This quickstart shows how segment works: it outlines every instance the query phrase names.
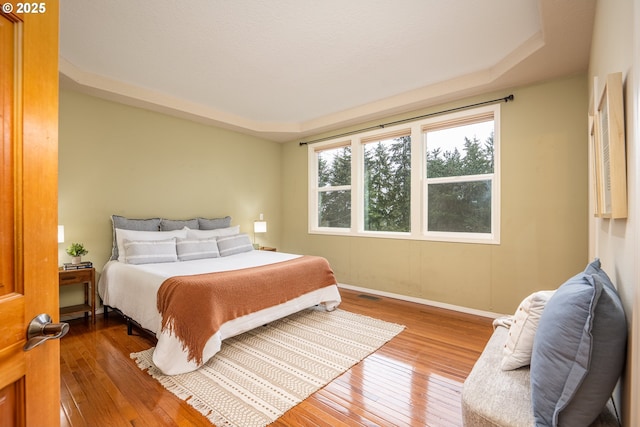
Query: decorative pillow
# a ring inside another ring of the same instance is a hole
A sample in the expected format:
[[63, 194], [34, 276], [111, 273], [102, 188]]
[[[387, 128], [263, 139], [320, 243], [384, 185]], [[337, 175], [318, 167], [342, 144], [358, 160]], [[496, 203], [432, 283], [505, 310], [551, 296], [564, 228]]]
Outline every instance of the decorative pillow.
[[185, 238], [187, 233], [186, 229], [182, 230], [166, 231], [165, 232], [159, 231], [142, 231], [130, 230], [116, 229], [116, 242], [119, 255], [117, 259], [120, 261], [124, 262], [124, 241], [125, 239], [133, 241], [144, 241], [165, 240], [171, 238]]
[[254, 249], [250, 239], [247, 234], [235, 234], [237, 235], [220, 237], [217, 240], [218, 248], [221, 256], [227, 256], [244, 252], [248, 252]]
[[605, 406], [622, 372], [626, 351], [627, 327], [625, 316], [618, 294], [605, 272], [600, 269], [600, 263], [597, 258], [584, 271], [565, 282], [549, 300], [542, 314], [534, 340], [530, 369], [533, 412], [536, 426], [588, 426], [594, 421]]
[[116, 215], [112, 215], [112, 223], [115, 228], [142, 231], [160, 231], [160, 218], [138, 219], [134, 219], [128, 218], [121, 216]]
[[160, 231], [165, 231], [180, 230], [186, 227], [194, 229], [198, 229], [199, 225], [197, 218], [185, 220], [176, 220], [166, 219], [162, 218], [160, 222]]
[[236, 235], [240, 233], [240, 225], [230, 227], [214, 229], [203, 230], [199, 230], [187, 229], [187, 237], [191, 239], [201, 239], [219, 237]]
[[534, 338], [540, 317], [544, 309], [547, 302], [556, 291], [539, 291], [530, 295], [521, 302], [515, 313], [503, 351], [503, 358], [501, 362], [501, 370], [513, 370], [530, 364]]
[[111, 260], [116, 260], [119, 256], [118, 247], [116, 243], [116, 229], [134, 230], [143, 231], [160, 231], [160, 218], [140, 219], [132, 219], [117, 215], [111, 215], [112, 223], [112, 253]]
[[168, 239], [161, 240], [132, 241], [125, 238], [123, 243], [125, 258], [125, 263], [130, 264], [141, 264], [156, 263], [177, 262], [176, 243], [176, 237]]
[[223, 218], [205, 219], [207, 218], [197, 218], [199, 224], [198, 228], [202, 230], [209, 230], [221, 228], [225, 228], [230, 227], [231, 223], [231, 217], [227, 216]]
[[177, 239], [177, 253], [179, 261], [184, 261], [219, 257], [219, 252], [217, 243], [217, 239], [214, 237], [207, 239], [199, 239], [181, 238]]

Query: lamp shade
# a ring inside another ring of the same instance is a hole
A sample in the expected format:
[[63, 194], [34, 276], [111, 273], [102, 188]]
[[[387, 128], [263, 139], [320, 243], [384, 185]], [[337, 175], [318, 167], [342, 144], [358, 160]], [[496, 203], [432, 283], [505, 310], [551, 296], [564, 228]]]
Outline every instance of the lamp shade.
[[265, 221], [254, 221], [254, 233], [263, 233], [267, 232], [267, 222]]
[[58, 243], [63, 243], [64, 241], [64, 226], [62, 225], [58, 225]]

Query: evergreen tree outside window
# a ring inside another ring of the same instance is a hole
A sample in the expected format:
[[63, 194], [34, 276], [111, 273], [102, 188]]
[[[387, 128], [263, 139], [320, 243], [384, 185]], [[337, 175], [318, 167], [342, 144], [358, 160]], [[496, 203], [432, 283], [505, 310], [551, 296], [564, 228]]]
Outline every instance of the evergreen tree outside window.
[[499, 179], [500, 105], [492, 105], [401, 124], [371, 129], [350, 136], [315, 144], [308, 147], [309, 173], [309, 233], [349, 235], [368, 237], [499, 244], [500, 183]]
[[371, 231], [396, 232], [410, 232], [411, 194], [411, 135], [382, 139], [364, 144], [364, 230]]
[[427, 232], [478, 233], [487, 234], [492, 232], [492, 186], [494, 170], [494, 120], [486, 120], [463, 124], [441, 129], [425, 130], [426, 158]]
[[318, 227], [347, 228], [351, 227], [351, 147], [346, 145], [341, 147], [316, 151], [318, 191]]

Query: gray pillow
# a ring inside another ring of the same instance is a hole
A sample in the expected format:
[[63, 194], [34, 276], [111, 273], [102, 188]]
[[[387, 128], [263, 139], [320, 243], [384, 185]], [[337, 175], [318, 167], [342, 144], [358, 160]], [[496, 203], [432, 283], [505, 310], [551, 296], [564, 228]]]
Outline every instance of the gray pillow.
[[624, 311], [618, 294], [606, 273], [600, 269], [600, 263], [597, 258], [585, 270], [561, 285], [548, 302], [542, 314], [534, 340], [530, 371], [533, 410], [536, 426], [588, 426], [595, 420], [605, 406], [622, 372], [626, 353], [627, 326]]
[[197, 218], [185, 220], [176, 220], [166, 219], [162, 218], [160, 222], [160, 231], [169, 231], [180, 230], [186, 227], [193, 229], [198, 229], [199, 227], [198, 219]]
[[[198, 227], [193, 228], [198, 228], [202, 230], [209, 230], [221, 228], [228, 228], [231, 224], [231, 216], [227, 216], [223, 218], [205, 219], [207, 218], [198, 218]], [[193, 227], [188, 227], [191, 228]]]
[[194, 260], [208, 258], [215, 258], [220, 256], [219, 252], [216, 237], [204, 239], [190, 238], [177, 238], [177, 248], [178, 260], [183, 261]]
[[132, 219], [117, 215], [111, 215], [112, 223], [112, 255], [110, 259], [114, 260], [118, 259], [118, 249], [116, 241], [116, 228], [121, 229], [141, 231], [159, 231], [161, 218], [139, 219]]
[[252, 251], [254, 249], [250, 239], [247, 234], [235, 234], [237, 235], [218, 237], [217, 242], [220, 255], [221, 257], [237, 254], [239, 253]]
[[163, 240], [155, 240], [133, 241], [126, 239], [124, 241], [125, 263], [130, 264], [143, 264], [156, 263], [177, 262], [176, 241], [176, 237]]

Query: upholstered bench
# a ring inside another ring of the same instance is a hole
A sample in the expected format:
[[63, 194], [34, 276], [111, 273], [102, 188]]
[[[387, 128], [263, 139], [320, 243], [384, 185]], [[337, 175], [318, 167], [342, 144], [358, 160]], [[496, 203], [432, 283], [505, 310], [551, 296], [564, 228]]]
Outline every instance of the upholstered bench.
[[[530, 370], [528, 366], [513, 370], [505, 371], [500, 367], [503, 356], [503, 349], [509, 330], [499, 325], [495, 330], [478, 360], [464, 383], [462, 391], [462, 405], [463, 425], [469, 427], [487, 427], [491, 426], [510, 427], [531, 427], [535, 425], [532, 408], [530, 377]], [[611, 400], [608, 405], [592, 425], [600, 427], [619, 425], [613, 411]]]
[[466, 426], [505, 426], [574, 427], [619, 425], [610, 397], [624, 369], [627, 339], [627, 326], [624, 310], [616, 289], [609, 277], [601, 267], [599, 259], [594, 259], [583, 271], [570, 278], [555, 290], [539, 291], [530, 295], [521, 302], [514, 315], [496, 319], [494, 332], [463, 386], [462, 397], [463, 420]]

